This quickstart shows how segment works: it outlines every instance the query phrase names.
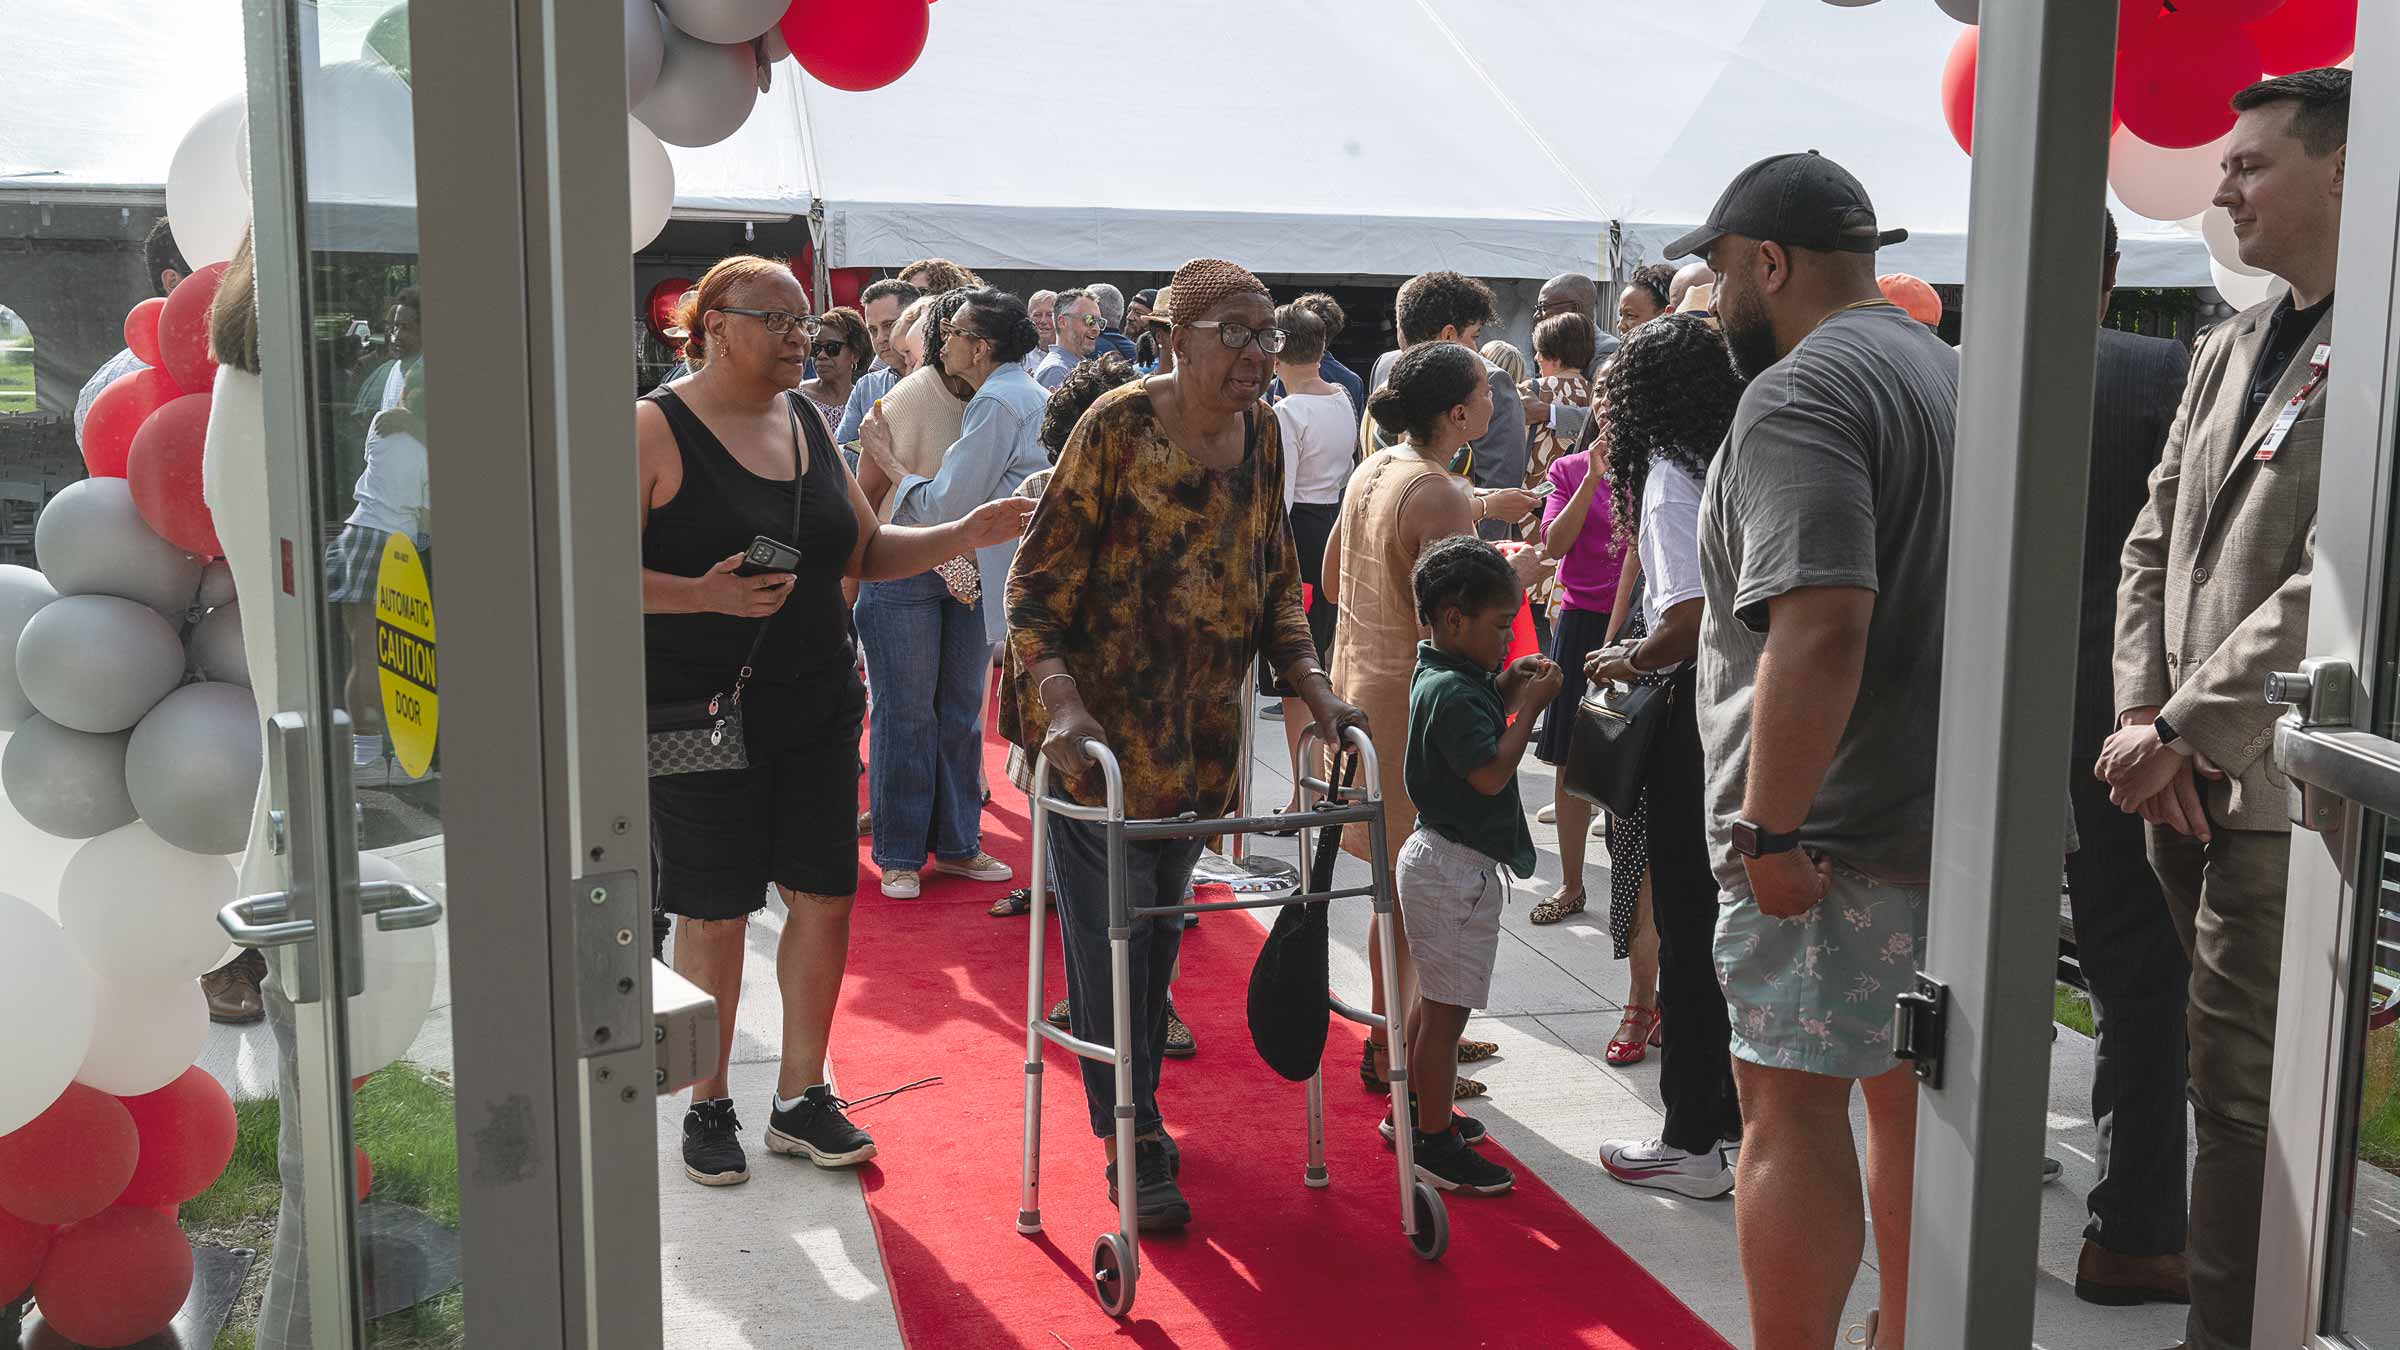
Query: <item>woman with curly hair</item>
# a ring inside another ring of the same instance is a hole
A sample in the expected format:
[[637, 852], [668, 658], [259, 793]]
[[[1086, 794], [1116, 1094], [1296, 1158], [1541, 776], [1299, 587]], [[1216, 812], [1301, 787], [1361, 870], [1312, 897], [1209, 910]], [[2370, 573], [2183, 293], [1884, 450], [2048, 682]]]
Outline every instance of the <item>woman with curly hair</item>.
[[1702, 1199], [1723, 1195], [1734, 1183], [1722, 1144], [1739, 1139], [1741, 1119], [1729, 1054], [1729, 1013], [1711, 961], [1719, 894], [1707, 854], [1703, 754], [1696, 720], [1694, 665], [1703, 606], [1698, 534], [1702, 481], [1732, 422], [1744, 386], [1717, 331], [1697, 316], [1673, 315], [1654, 320], [1629, 333], [1616, 360], [1600, 379], [1608, 419], [1606, 461], [1614, 528], [1635, 550], [1645, 585], [1639, 629], [1586, 660], [1587, 679], [1663, 685], [1669, 700], [1665, 723], [1645, 768], [1641, 803], [1629, 817], [1612, 822], [1612, 917], [1631, 908], [1631, 889], [1647, 874], [1659, 944], [1659, 1021], [1673, 1025], [1661, 1052], [1660, 1090], [1667, 1111], [1659, 1138], [1605, 1142], [1599, 1156], [1618, 1180]]

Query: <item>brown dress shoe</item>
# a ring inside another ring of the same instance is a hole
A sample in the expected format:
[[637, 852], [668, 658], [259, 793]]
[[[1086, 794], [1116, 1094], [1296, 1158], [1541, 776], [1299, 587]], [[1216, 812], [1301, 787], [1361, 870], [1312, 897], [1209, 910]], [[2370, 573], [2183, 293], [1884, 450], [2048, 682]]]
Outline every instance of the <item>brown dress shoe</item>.
[[245, 952], [224, 966], [203, 976], [201, 981], [211, 1020], [217, 1023], [235, 1025], [251, 1024], [263, 1020], [265, 1013], [260, 985], [266, 971], [262, 953], [252, 950]]
[[2188, 1265], [2183, 1253], [2137, 1256], [2115, 1253], [2087, 1239], [2080, 1253], [2075, 1291], [2079, 1300], [2102, 1306], [2132, 1306], [2147, 1302], [2186, 1304], [2190, 1303]]

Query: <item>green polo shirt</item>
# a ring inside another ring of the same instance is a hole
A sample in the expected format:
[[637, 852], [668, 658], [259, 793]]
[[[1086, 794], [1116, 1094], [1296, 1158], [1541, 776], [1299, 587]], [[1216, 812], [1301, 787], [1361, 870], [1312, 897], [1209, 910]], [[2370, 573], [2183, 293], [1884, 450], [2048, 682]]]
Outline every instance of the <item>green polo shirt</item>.
[[1486, 855], [1528, 879], [1534, 874], [1537, 859], [1513, 774], [1502, 791], [1487, 796], [1470, 785], [1466, 776], [1495, 758], [1508, 718], [1493, 674], [1440, 650], [1430, 641], [1421, 641], [1411, 683], [1409, 724], [1404, 765], [1404, 784], [1419, 813], [1418, 827]]

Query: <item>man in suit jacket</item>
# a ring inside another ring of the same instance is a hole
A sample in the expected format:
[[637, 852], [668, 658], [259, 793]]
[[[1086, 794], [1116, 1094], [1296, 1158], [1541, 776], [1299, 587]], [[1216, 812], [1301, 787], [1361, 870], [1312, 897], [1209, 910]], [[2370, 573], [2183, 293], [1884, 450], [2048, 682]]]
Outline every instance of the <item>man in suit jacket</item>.
[[[1424, 342], [1453, 341], [1476, 351], [1482, 328], [1496, 319], [1496, 299], [1487, 284], [1453, 271], [1419, 274], [1401, 287], [1396, 302], [1396, 322], [1403, 350]], [[1496, 491], [1523, 489], [1529, 438], [1514, 377], [1487, 360], [1484, 364], [1494, 407], [1486, 434], [1467, 444], [1471, 462], [1465, 472], [1475, 488]], [[1514, 538], [1513, 521], [1484, 517], [1481, 499], [1477, 503], [1479, 536], [1491, 541]], [[1391, 443], [1371, 417], [1362, 419], [1361, 457], [1372, 454]], [[1399, 351], [1381, 355], [1373, 367], [1372, 389], [1385, 385]]]
[[[1538, 291], [1532, 318], [1535, 326], [1552, 317], [1569, 312], [1582, 314], [1593, 325], [1596, 337], [1593, 359], [1583, 372], [1587, 380], [1596, 380], [1599, 368], [1621, 348], [1612, 324], [1604, 323], [1599, 312], [1601, 297], [1597, 283], [1590, 276], [1568, 272], [1551, 278]], [[1580, 447], [1591, 419], [1589, 407], [1551, 404], [1537, 396], [1521, 400], [1521, 412], [1529, 424], [1546, 424], [1563, 443]]]
[[2328, 68], [2262, 81], [2239, 94], [2217, 202], [2231, 213], [2242, 259], [2285, 280], [2291, 292], [2223, 323], [2203, 342], [2143, 510], [2123, 549], [2114, 673], [2118, 725], [2096, 766], [2118, 806], [2150, 821], [2150, 855], [2192, 967], [2188, 1027], [2198, 1155], [2192, 1181], [2189, 1346], [2208, 1350], [2249, 1345], [2290, 838], [2285, 780], [2268, 755], [2279, 710], [2263, 702], [2263, 677], [2302, 658], [2307, 626], [2349, 102], [2350, 73]]
[[[2109, 786], [2088, 772], [2117, 723], [2113, 684], [2114, 628], [2121, 548], [2149, 496], [2148, 486], [2185, 389], [2191, 359], [2180, 342], [2104, 328], [2098, 333], [2093, 441], [2087, 505], [2069, 797], [2080, 845], [2066, 860], [2079, 963], [2093, 999], [2098, 1058], [2091, 1092], [2100, 1179], [2092, 1190], [2075, 1290], [2086, 1301], [2107, 1304], [2186, 1301], [2186, 988], [2190, 971], [2159, 884], [2148, 862], [2143, 821], [2111, 804]], [[2119, 260], [2117, 223], [2104, 215], [2106, 239], [2101, 310], [2105, 313]]]

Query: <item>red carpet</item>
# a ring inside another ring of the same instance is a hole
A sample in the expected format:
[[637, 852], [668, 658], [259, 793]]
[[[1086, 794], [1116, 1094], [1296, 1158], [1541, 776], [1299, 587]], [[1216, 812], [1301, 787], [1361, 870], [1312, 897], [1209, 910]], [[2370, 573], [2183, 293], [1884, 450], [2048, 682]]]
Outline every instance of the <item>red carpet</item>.
[[[1441, 1263], [1419, 1261], [1399, 1230], [1395, 1165], [1373, 1129], [1382, 1109], [1354, 1083], [1361, 1029], [1336, 1021], [1326, 1055], [1328, 1190], [1304, 1188], [1305, 1087], [1280, 1079], [1256, 1059], [1243, 1020], [1247, 975], [1263, 933], [1245, 915], [1216, 914], [1185, 935], [1176, 1003], [1201, 1043], [1197, 1058], [1167, 1063], [1161, 1107], [1184, 1152], [1183, 1185], [1196, 1217], [1186, 1233], [1144, 1239], [1136, 1302], [1124, 1323], [1107, 1317], [1092, 1298], [1088, 1262], [1094, 1238], [1114, 1225], [1072, 1055], [1046, 1046], [1041, 1236], [1015, 1232], [1022, 1126], [1026, 920], [987, 918], [982, 909], [1008, 887], [926, 875], [923, 899], [892, 902], [876, 892], [867, 863], [833, 1049], [842, 1090], [857, 1097], [937, 1072], [943, 1081], [863, 1110], [882, 1156], [861, 1174], [905, 1339], [914, 1350], [1074, 1349], [1115, 1343], [1151, 1347], [1640, 1347], [1644, 1350], [1706, 1350], [1726, 1343], [1495, 1141], [1483, 1147], [1518, 1173], [1515, 1193], [1498, 1198], [1448, 1197], [1452, 1241]], [[984, 848], [1026, 874], [1028, 819], [994, 742]], [[1065, 992], [1052, 921], [1046, 1002]]]

